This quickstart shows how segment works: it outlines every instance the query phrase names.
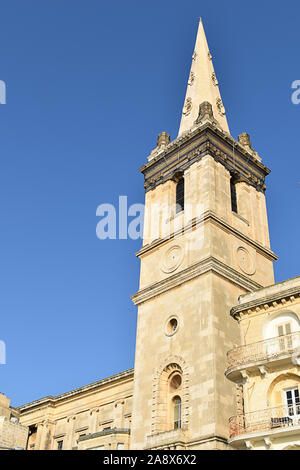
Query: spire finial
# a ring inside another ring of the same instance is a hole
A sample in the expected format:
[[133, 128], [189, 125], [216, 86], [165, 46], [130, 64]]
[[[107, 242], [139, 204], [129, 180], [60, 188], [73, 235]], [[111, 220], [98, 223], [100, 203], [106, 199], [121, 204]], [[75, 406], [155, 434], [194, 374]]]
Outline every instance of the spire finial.
[[213, 116], [218, 122], [220, 126], [224, 131], [229, 132], [225, 111], [222, 101], [217, 80], [214, 69], [211, 55], [209, 50], [203, 25], [202, 19], [200, 16], [198, 30], [194, 52], [192, 58], [192, 62], [185, 99], [179, 131], [179, 135], [193, 127], [199, 112], [199, 106], [204, 102], [209, 102], [212, 106]]

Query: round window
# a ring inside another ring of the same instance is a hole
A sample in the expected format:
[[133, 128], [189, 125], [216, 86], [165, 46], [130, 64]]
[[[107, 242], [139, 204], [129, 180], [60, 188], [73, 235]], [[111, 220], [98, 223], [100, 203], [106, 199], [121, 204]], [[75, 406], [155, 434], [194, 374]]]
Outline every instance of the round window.
[[182, 378], [180, 374], [176, 374], [172, 376], [170, 382], [170, 387], [171, 391], [175, 391], [175, 390], [179, 389], [182, 383]]
[[168, 336], [172, 336], [177, 331], [178, 327], [178, 320], [176, 317], [172, 317], [168, 319], [166, 326], [166, 333]]

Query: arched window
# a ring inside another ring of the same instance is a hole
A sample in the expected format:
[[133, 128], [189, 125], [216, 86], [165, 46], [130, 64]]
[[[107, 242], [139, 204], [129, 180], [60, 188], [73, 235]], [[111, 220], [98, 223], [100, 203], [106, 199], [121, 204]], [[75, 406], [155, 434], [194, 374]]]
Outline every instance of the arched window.
[[269, 388], [267, 392], [267, 399], [271, 408], [282, 408], [284, 412], [284, 416], [297, 416], [297, 424], [299, 419], [300, 411], [300, 376], [293, 373], [286, 373], [280, 375], [274, 379]]
[[181, 398], [178, 396], [177, 396], [173, 398], [173, 402], [174, 418], [174, 429], [178, 429], [181, 428]]
[[[155, 397], [155, 406], [153, 416], [154, 417], [151, 428], [153, 433], [167, 432], [179, 428], [186, 427], [188, 422], [187, 415], [189, 390], [188, 392], [187, 379], [185, 378], [183, 370], [177, 362], [173, 361], [173, 356], [171, 361], [163, 369], [158, 371], [157, 377], [154, 383], [155, 389], [154, 393]], [[185, 370], [188, 370], [185, 364]]]
[[231, 208], [233, 212], [238, 213], [237, 202], [236, 186], [234, 181], [232, 176], [230, 180], [231, 199]]
[[263, 334], [265, 340], [278, 337], [286, 337], [295, 333], [300, 332], [300, 320], [297, 314], [291, 311], [287, 310], [285, 311], [281, 311], [279, 314], [277, 313], [267, 319], [264, 325]]
[[176, 213], [179, 213], [183, 211], [184, 209], [184, 178], [181, 178], [178, 182], [176, 186]]

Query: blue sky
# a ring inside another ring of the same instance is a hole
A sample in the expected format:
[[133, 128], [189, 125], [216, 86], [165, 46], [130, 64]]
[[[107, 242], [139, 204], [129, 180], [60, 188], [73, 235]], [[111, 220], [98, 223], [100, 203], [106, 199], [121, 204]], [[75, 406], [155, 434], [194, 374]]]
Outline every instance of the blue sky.
[[7, 344], [7, 365], [0, 365], [0, 390], [8, 395], [16, 405], [52, 394], [57, 394], [133, 367], [137, 311], [129, 297], [138, 290], [139, 263], [134, 254], [140, 248], [140, 241], [123, 240], [101, 241], [96, 237], [96, 207], [102, 203], [116, 203], [119, 195], [127, 195], [129, 204], [144, 201], [143, 179], [138, 170], [155, 144], [158, 132], [166, 131], [176, 138], [199, 17], [203, 19], [233, 137], [244, 131], [250, 133], [253, 145], [272, 172], [267, 181], [267, 197], [272, 249], [281, 257], [275, 266], [276, 282], [299, 275], [299, 207], [300, 177], [299, 139], [300, 107], [291, 103], [291, 83], [299, 78], [299, 26], [300, 4], [295, 1], [281, 3], [254, 1], [246, 5], [236, 1], [120, 1], [106, 3], [94, 0], [47, 0], [1, 0], [0, 57], [0, 78], [7, 84], [7, 105], [0, 105], [1, 170], [0, 175], [1, 221], [0, 307], [1, 317], [0, 339]]

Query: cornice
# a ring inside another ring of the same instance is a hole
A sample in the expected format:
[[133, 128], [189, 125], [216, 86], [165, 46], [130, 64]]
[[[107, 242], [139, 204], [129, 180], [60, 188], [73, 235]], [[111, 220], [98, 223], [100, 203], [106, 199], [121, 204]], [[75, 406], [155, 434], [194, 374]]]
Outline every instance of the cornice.
[[72, 397], [77, 394], [84, 392], [90, 391], [97, 388], [121, 379], [124, 379], [134, 375], [134, 369], [130, 369], [114, 375], [107, 378], [102, 379], [98, 381], [62, 394], [55, 396], [48, 396], [20, 406], [15, 409], [23, 413], [35, 407], [47, 406], [51, 406], [55, 405], [59, 401], [68, 398]]
[[270, 260], [273, 261], [277, 260], [278, 258], [273, 251], [265, 247], [259, 243], [253, 240], [238, 230], [233, 227], [227, 222], [219, 217], [212, 211], [206, 211], [203, 216], [195, 218], [188, 222], [184, 227], [177, 230], [173, 232], [168, 236], [163, 238], [154, 240], [151, 244], [148, 244], [142, 247], [135, 255], [140, 258], [144, 255], [159, 247], [169, 241], [175, 238], [178, 238], [179, 235], [188, 231], [200, 224], [211, 219], [215, 223], [221, 226], [228, 231], [231, 232], [244, 242], [250, 245]]
[[193, 137], [199, 137], [204, 131], [208, 129], [214, 132], [217, 136], [221, 138], [226, 142], [232, 147], [234, 145], [236, 149], [248, 159], [254, 163], [262, 170], [269, 174], [271, 170], [259, 161], [253, 157], [253, 155], [247, 151], [244, 147], [229, 134], [214, 124], [209, 122], [205, 122], [204, 124], [197, 126], [178, 137], [171, 142], [155, 157], [140, 167], [139, 171], [143, 173], [154, 165], [159, 161], [167, 159], [170, 154], [171, 153], [181, 148], [190, 141]]
[[286, 306], [286, 304], [293, 303], [296, 298], [300, 296], [300, 286], [299, 286], [277, 292], [243, 304], [235, 306], [231, 309], [230, 313], [234, 318], [239, 320], [245, 315], [257, 313], [281, 306]]
[[250, 153], [238, 142], [234, 140], [231, 136], [209, 122], [196, 127], [175, 140], [165, 147], [166, 148], [139, 169], [144, 174], [145, 180], [145, 191], [153, 190], [156, 186], [165, 182], [173, 178], [174, 172], [180, 169], [185, 170], [195, 162], [201, 160], [205, 155], [209, 155], [222, 164], [232, 173], [239, 175], [245, 182], [253, 186], [259, 191], [264, 192], [266, 188], [265, 183], [265, 178], [271, 171]]
[[188, 441], [188, 445], [194, 444], [201, 444], [203, 445], [205, 443], [212, 442], [216, 441], [221, 443], [228, 444], [228, 440], [224, 437], [216, 435], [209, 435], [205, 436], [200, 436], [191, 440]]
[[144, 288], [135, 293], [131, 298], [136, 306], [141, 304], [161, 294], [182, 284], [208, 272], [212, 271], [220, 275], [235, 284], [249, 291], [260, 289], [261, 285], [249, 279], [244, 275], [230, 267], [213, 257], [209, 257], [165, 279]]
[[79, 436], [78, 441], [78, 442], [93, 439], [99, 437], [110, 435], [119, 434], [125, 434], [130, 435], [130, 429], [128, 428], [110, 428], [112, 429], [105, 430], [98, 432], [86, 435], [87, 436]]

